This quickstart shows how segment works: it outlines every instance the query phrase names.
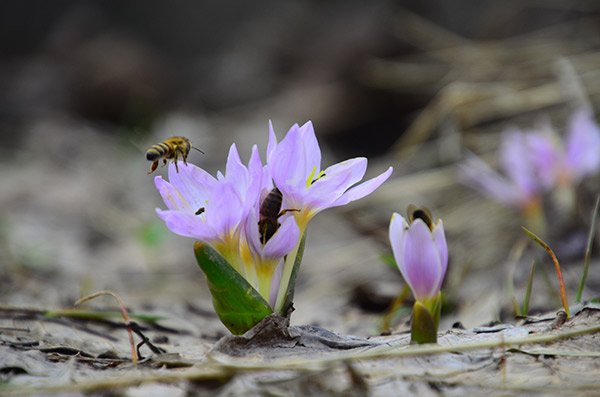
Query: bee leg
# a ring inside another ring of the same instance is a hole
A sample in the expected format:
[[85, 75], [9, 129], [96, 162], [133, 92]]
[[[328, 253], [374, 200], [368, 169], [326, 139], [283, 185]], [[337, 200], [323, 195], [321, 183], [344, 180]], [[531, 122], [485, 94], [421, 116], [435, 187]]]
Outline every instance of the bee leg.
[[174, 162], [176, 169], [177, 174], [178, 172], [178, 170], [177, 157], [175, 157]]
[[181, 157], [185, 165], [187, 166], [187, 156], [185, 152], [181, 149], [178, 148], [177, 151], [178, 152], [180, 156], [176, 156], [177, 158]]
[[[163, 158], [163, 163], [161, 167], [161, 168], [165, 166], [167, 163], [167, 159], [165, 158]], [[157, 162], [158, 164], [158, 161]]]
[[147, 173], [149, 174], [147, 175], [151, 174], [157, 169], [158, 165], [158, 161], [154, 161], [152, 164], [151, 171]]

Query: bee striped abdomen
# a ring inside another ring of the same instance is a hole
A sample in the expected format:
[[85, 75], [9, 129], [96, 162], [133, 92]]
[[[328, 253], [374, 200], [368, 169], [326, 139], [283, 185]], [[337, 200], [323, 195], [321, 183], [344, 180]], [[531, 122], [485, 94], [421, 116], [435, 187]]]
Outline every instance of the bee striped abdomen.
[[278, 188], [275, 188], [266, 196], [261, 205], [260, 210], [261, 219], [266, 218], [276, 218], [280, 211], [282, 204], [283, 195]]
[[277, 219], [278, 218], [282, 203], [282, 194], [278, 188], [275, 188], [270, 191], [261, 204], [259, 212], [260, 218], [258, 224], [261, 237], [261, 241], [263, 245], [274, 235], [280, 225]]
[[146, 159], [149, 161], [154, 161], [159, 159], [162, 157], [168, 157], [169, 153], [172, 149], [173, 148], [164, 142], [160, 143], [152, 146], [146, 153]]
[[276, 187], [270, 191], [261, 204], [259, 212], [260, 219], [258, 223], [259, 231], [261, 237], [261, 241], [263, 245], [273, 236], [281, 225], [278, 221], [278, 218], [289, 211], [300, 211], [297, 209], [287, 209], [280, 212], [283, 200], [283, 196], [280, 190]]

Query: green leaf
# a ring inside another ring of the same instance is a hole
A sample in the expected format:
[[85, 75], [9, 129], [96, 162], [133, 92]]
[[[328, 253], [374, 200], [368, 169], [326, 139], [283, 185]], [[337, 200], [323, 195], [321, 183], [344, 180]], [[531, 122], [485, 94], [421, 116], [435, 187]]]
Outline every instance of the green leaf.
[[288, 311], [291, 307], [293, 303], [293, 299], [295, 290], [295, 286], [296, 280], [302, 259], [304, 250], [306, 237], [306, 233], [304, 233], [299, 243], [294, 263], [288, 284], [284, 303], [280, 312], [281, 315], [285, 317]]
[[391, 268], [393, 269], [397, 269], [397, 264], [394, 256], [390, 253], [382, 253], [381, 255], [380, 253], [380, 258], [382, 261], [383, 262]]
[[437, 343], [437, 326], [434, 318], [427, 307], [422, 302], [416, 301], [413, 307], [413, 315], [411, 327], [411, 343], [423, 344], [424, 343]]
[[592, 220], [588, 237], [588, 241], [585, 253], [584, 267], [582, 276], [578, 290], [577, 294], [576, 303], [579, 303], [581, 300], [582, 293], [588, 273], [590, 263], [591, 253], [595, 235], [597, 219], [600, 203], [600, 194], [597, 198], [593, 214]]
[[207, 277], [208, 285], [213, 301], [214, 308], [222, 323], [235, 335], [241, 335], [258, 323], [265, 317], [273, 312], [270, 306], [262, 297], [215, 249], [204, 243], [197, 242], [194, 247], [195, 254], [198, 264]]
[[522, 310], [523, 315], [527, 316], [532, 288], [535, 269], [535, 261], [533, 261], [532, 264], [528, 281], [526, 289], [526, 292], [523, 304], [523, 312]]

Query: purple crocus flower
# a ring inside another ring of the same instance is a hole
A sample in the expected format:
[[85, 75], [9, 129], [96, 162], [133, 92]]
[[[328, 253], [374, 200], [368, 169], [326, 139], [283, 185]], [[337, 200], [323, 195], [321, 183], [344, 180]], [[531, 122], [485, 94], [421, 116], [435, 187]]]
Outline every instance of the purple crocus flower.
[[[286, 301], [291, 273], [300, 258], [301, 238], [308, 222], [315, 214], [327, 208], [343, 205], [370, 194], [390, 176], [392, 168], [375, 178], [355, 186], [364, 176], [367, 164], [366, 158], [351, 159], [321, 170], [321, 153], [310, 121], [301, 127], [294, 126], [279, 145], [271, 126], [267, 153], [268, 163], [263, 167], [255, 145], [247, 168], [241, 161], [235, 143], [230, 149], [225, 174], [218, 172], [216, 178], [194, 165], [181, 165], [178, 172], [173, 163], [169, 167], [169, 182], [157, 176], [155, 183], [168, 209], [157, 209], [157, 213], [171, 231], [181, 235], [191, 237], [211, 245], [265, 298], [276, 311], [281, 311]], [[270, 227], [268, 234], [259, 230], [260, 208], [265, 197], [276, 186], [282, 194], [282, 210], [290, 210], [285, 214], [276, 214], [277, 227]]]
[[155, 184], [169, 210], [156, 209], [158, 216], [165, 221], [168, 228], [176, 234], [193, 238], [210, 244], [224, 256], [234, 268], [244, 275], [239, 250], [239, 245], [243, 224], [249, 212], [257, 203], [262, 182], [263, 168], [255, 145], [248, 167], [242, 164], [235, 143], [230, 148], [225, 175], [219, 172], [215, 178], [203, 170], [193, 165], [179, 165], [179, 173], [172, 162], [168, 168], [169, 183], [159, 176], [155, 178]]
[[392, 167], [380, 175], [354, 187], [363, 177], [366, 171], [367, 159], [362, 157], [347, 160], [331, 166], [325, 169], [321, 169], [321, 152], [314, 131], [312, 123], [310, 121], [301, 126], [294, 124], [282, 141], [278, 143], [271, 123], [267, 153], [267, 163], [275, 185], [280, 189], [290, 209], [299, 209], [294, 214], [301, 230], [304, 231], [308, 223], [313, 216], [325, 209], [343, 205], [363, 197], [371, 193], [381, 185], [392, 173]]
[[[363, 177], [366, 171], [367, 158], [356, 158], [347, 160], [331, 166], [325, 169], [321, 169], [321, 151], [315, 135], [312, 123], [309, 121], [300, 127], [296, 124], [290, 129], [282, 141], [278, 143], [271, 122], [269, 126], [269, 140], [267, 150], [267, 168], [275, 185], [281, 192], [287, 209], [296, 210], [291, 214], [296, 220], [300, 233], [304, 234], [309, 221], [318, 213], [328, 208], [340, 206], [361, 198], [371, 193], [387, 180], [393, 171], [392, 166], [381, 175], [355, 186]], [[275, 308], [278, 311], [283, 305], [291, 274], [298, 253], [299, 243], [287, 257], [282, 272]]]
[[574, 113], [569, 122], [565, 138], [563, 139], [549, 126], [528, 136], [528, 148], [531, 152], [531, 156], [536, 165], [540, 179], [546, 187], [553, 188], [560, 184], [574, 185], [586, 177], [594, 175], [600, 170], [600, 130], [594, 121], [592, 112], [587, 108], [582, 108]]
[[507, 206], [523, 209], [527, 208], [537, 201], [543, 189], [538, 177], [536, 166], [531, 157], [527, 144], [527, 139], [523, 132], [513, 129], [503, 133], [499, 154], [500, 167], [506, 176], [504, 176], [495, 171], [480, 158], [473, 154], [469, 154], [466, 162], [460, 165], [462, 183], [472, 187], [491, 199]]
[[596, 174], [600, 168], [600, 130], [598, 126], [594, 121], [591, 110], [584, 108], [575, 113], [570, 122], [566, 138], [566, 150], [567, 162], [573, 171], [574, 177], [579, 180]]
[[464, 184], [471, 186], [490, 198], [506, 205], [526, 210], [536, 208], [540, 198], [547, 191], [563, 186], [571, 187], [586, 177], [596, 174], [600, 169], [600, 130], [593, 120], [592, 112], [585, 107], [574, 113], [569, 123], [565, 139], [561, 138], [548, 123], [536, 130], [524, 132], [514, 129], [504, 133], [499, 151], [500, 167], [506, 177], [500, 175], [475, 155], [469, 155], [466, 162], [460, 166]]
[[442, 220], [433, 225], [430, 213], [427, 209], [409, 209], [409, 223], [398, 213], [392, 214], [389, 230], [389, 235], [395, 259], [403, 277], [410, 287], [417, 301], [421, 302], [427, 306], [438, 297], [447, 268], [448, 260], [448, 252]]

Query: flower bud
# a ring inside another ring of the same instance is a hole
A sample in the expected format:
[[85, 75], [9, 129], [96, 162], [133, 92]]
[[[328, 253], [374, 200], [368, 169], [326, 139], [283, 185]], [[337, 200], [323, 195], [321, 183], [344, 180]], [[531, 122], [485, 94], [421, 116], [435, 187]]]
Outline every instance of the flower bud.
[[448, 252], [442, 220], [438, 220], [436, 224], [433, 224], [431, 214], [428, 209], [424, 207], [419, 209], [411, 205], [408, 210], [408, 222], [398, 213], [393, 214], [390, 225], [389, 234], [395, 260], [403, 277], [410, 287], [417, 301], [425, 303], [438, 296], [446, 272], [448, 260]]

